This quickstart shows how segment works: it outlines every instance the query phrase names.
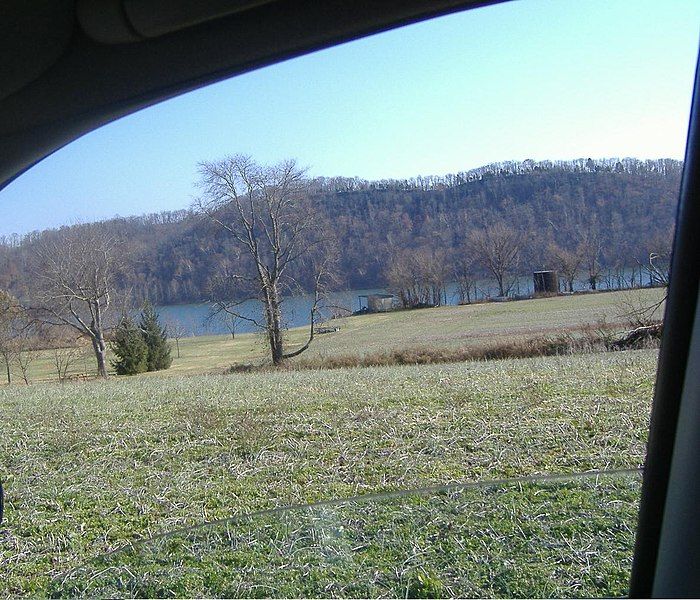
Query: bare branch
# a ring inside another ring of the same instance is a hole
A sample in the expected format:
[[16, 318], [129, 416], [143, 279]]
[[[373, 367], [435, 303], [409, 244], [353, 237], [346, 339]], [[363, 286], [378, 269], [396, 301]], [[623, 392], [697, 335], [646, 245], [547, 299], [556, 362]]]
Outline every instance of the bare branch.
[[69, 227], [46, 235], [34, 249], [34, 268], [37, 284], [36, 296], [40, 303], [35, 308], [36, 314], [48, 324], [59, 324], [69, 326], [90, 340], [95, 352], [98, 374], [107, 378], [106, 361], [106, 333], [108, 326], [105, 319], [112, 306], [114, 280], [117, 269], [117, 255], [123, 263], [125, 253], [117, 238], [106, 234], [99, 224]]
[[[300, 169], [294, 160], [287, 160], [277, 165], [264, 167], [259, 165], [248, 156], [236, 155], [219, 161], [200, 164], [202, 197], [194, 207], [232, 237], [242, 248], [254, 273], [254, 277], [246, 276], [239, 259], [236, 266], [225, 270], [212, 284], [212, 315], [225, 314], [250, 323], [265, 331], [274, 365], [308, 348], [313, 338], [313, 325], [318, 309], [318, 300], [312, 308], [309, 340], [301, 349], [290, 354], [284, 352], [282, 305], [285, 293], [300, 282], [290, 272], [290, 265], [301, 266], [304, 259], [318, 252], [323, 243], [318, 226], [318, 219], [314, 219], [307, 207], [309, 183], [304, 169]], [[237, 308], [243, 303], [252, 299], [261, 301], [264, 323]], [[312, 269], [315, 294], [319, 293], [324, 268], [319, 262], [319, 269]]]

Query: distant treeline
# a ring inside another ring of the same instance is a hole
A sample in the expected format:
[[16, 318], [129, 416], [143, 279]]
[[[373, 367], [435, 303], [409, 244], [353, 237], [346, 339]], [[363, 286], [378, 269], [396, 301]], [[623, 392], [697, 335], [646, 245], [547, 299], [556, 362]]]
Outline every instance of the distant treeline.
[[[632, 159], [578, 160], [567, 162], [504, 162], [453, 175], [420, 177], [403, 180], [368, 181], [355, 178], [318, 178], [310, 181], [309, 192], [319, 219], [323, 221], [341, 249], [337, 272], [338, 286], [350, 288], [390, 287], [403, 294], [413, 264], [427, 269], [426, 289], [463, 278], [468, 288], [470, 280], [494, 274], [484, 258], [491, 241], [477, 233], [498, 224], [492, 236], [508, 235], [508, 244], [517, 244], [517, 257], [503, 270], [510, 276], [548, 268], [561, 270], [566, 263], [585, 282], [608, 272], [648, 263], [650, 254], [667, 255], [672, 239], [682, 162], [670, 159], [643, 161]], [[101, 223], [106, 233], [128, 239], [129, 253], [123, 260], [118, 284], [138, 302], [148, 299], [155, 304], [187, 303], [206, 299], [213, 278], [231, 269], [240, 254], [230, 237], [191, 210], [186, 210], [134, 217], [116, 218]], [[0, 238], [0, 287], [23, 299], [31, 295], [31, 246], [48, 232], [34, 232], [29, 235]], [[439, 271], [432, 282], [429, 275]]]

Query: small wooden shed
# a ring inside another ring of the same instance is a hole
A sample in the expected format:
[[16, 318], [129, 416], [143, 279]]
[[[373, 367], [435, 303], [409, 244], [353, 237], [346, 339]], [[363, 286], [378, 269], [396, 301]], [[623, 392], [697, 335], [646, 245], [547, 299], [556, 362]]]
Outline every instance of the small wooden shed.
[[370, 294], [368, 295], [361, 295], [358, 297], [361, 312], [364, 308], [367, 312], [384, 312], [391, 311], [394, 307], [394, 295], [390, 294]]
[[541, 295], [558, 294], [559, 288], [558, 275], [556, 271], [546, 270], [548, 271], [537, 271], [533, 273], [535, 295]]

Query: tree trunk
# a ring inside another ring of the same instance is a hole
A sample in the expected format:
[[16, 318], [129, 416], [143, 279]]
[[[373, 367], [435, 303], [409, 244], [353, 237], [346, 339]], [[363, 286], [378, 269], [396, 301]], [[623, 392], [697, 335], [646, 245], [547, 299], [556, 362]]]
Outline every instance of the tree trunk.
[[266, 291], [265, 297], [266, 303], [266, 311], [267, 331], [273, 364], [278, 367], [283, 361], [283, 342], [281, 328], [281, 311], [279, 295], [278, 291], [273, 283]]
[[98, 376], [104, 379], [108, 379], [108, 375], [106, 365], [106, 344], [103, 337], [101, 335], [92, 338], [92, 343], [96, 358]]
[[11, 385], [11, 373], [9, 360], [5, 359], [7, 381], [8, 385]]
[[505, 293], [503, 280], [503, 276], [497, 276], [497, 281], [499, 289], [499, 296], [502, 297], [506, 295]]

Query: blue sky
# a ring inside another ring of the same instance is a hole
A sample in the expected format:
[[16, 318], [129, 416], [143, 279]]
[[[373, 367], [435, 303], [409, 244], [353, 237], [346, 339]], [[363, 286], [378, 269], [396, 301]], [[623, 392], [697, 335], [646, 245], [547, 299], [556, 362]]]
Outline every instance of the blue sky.
[[240, 152], [250, 154], [264, 164], [295, 156], [314, 175], [341, 175], [377, 179], [455, 172], [502, 160], [629, 156], [648, 158], [683, 156], [700, 27], [700, 3], [695, 0], [582, 0], [523, 0], [452, 15], [360, 40], [228, 80], [152, 107], [90, 133], [48, 158], [0, 192], [0, 234], [21, 233], [77, 221], [186, 208], [196, 193], [196, 163]]

